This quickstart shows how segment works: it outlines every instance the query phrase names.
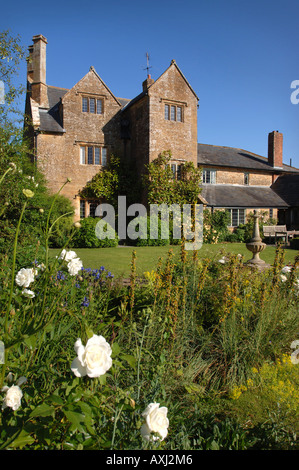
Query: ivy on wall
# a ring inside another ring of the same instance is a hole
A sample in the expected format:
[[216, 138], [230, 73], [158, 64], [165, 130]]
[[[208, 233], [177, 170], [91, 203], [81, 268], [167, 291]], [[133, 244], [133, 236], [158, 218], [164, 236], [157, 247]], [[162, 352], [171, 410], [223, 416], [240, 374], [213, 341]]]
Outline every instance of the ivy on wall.
[[174, 179], [170, 164], [172, 157], [171, 151], [168, 150], [163, 152], [154, 160], [146, 166], [147, 172], [143, 177], [143, 183], [147, 191], [148, 204], [193, 204], [197, 203], [200, 191], [201, 175], [201, 170], [195, 167], [192, 162], [187, 162], [181, 165], [181, 175], [180, 179]]

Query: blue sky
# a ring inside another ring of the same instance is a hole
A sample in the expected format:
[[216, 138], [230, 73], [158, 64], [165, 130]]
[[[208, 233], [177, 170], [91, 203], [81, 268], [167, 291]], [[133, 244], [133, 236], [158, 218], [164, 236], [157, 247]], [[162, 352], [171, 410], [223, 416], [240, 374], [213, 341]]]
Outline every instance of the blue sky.
[[[148, 2], [133, 0], [77, 1], [26, 2], [18, 0], [2, 3], [0, 17], [0, 30], [9, 29], [13, 35], [19, 34], [24, 45], [31, 45], [32, 35], [43, 34], [47, 39], [47, 84], [70, 88], [84, 76], [92, 65], [114, 94], [119, 97], [132, 98], [142, 91], [142, 82], [146, 77], [146, 51], [150, 56], [151, 74], [154, 79], [158, 78], [174, 59], [199, 98], [198, 121], [198, 142], [242, 148], [267, 157], [267, 141], [269, 131], [278, 130], [284, 134], [284, 163], [299, 167], [299, 105], [291, 104], [291, 82], [299, 79], [299, 47], [298, 0], [184, 0], [152, 0]], [[25, 64], [20, 70], [20, 80], [25, 81], [26, 69]]]

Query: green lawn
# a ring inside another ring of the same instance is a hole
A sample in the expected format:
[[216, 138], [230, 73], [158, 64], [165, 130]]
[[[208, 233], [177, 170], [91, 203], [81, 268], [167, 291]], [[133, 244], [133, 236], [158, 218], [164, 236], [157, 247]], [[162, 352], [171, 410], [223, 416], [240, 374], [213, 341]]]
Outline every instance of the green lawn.
[[[173, 250], [174, 254], [180, 254], [180, 246], [139, 247], [118, 246], [114, 248], [100, 248], [96, 249], [80, 248], [74, 250], [81, 259], [85, 268], [89, 268], [96, 269], [102, 266], [117, 277], [128, 277], [130, 273], [130, 266], [133, 249], [135, 250], [137, 258], [136, 263], [137, 275], [141, 275], [146, 271], [150, 271], [156, 267], [159, 258], [161, 257], [165, 260], [169, 249]], [[199, 257], [215, 259], [219, 259], [222, 255], [222, 251], [238, 254], [239, 253], [243, 255], [245, 261], [251, 259], [252, 255], [247, 249], [245, 243], [225, 243], [213, 245], [203, 245], [198, 252]], [[265, 250], [260, 254], [260, 258], [272, 265], [275, 255], [275, 246], [267, 246]], [[285, 249], [285, 264], [292, 263], [295, 257], [299, 252], [295, 250]], [[52, 249], [51, 253], [54, 257], [61, 251], [57, 249]]]

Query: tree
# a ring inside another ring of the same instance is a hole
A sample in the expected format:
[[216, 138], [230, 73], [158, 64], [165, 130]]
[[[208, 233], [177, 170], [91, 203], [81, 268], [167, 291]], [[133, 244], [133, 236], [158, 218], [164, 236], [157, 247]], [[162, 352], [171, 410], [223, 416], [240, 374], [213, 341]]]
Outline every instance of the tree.
[[[20, 248], [27, 246], [23, 252], [29, 253], [29, 245], [35, 245], [39, 239], [42, 243], [43, 234], [41, 229], [43, 220], [52, 204], [52, 197], [47, 190], [45, 178], [32, 162], [30, 156], [31, 150], [24, 137], [23, 128], [19, 124], [28, 118], [18, 109], [18, 99], [22, 97], [25, 90], [24, 86], [15, 84], [20, 63], [26, 58], [26, 49], [21, 44], [20, 36], [12, 37], [7, 30], [0, 33], [0, 81], [5, 84], [4, 104], [0, 104], [0, 202], [0, 252], [11, 253], [15, 231], [23, 205], [26, 198], [22, 190], [30, 190], [34, 195], [28, 203], [22, 222], [19, 236]], [[53, 218], [72, 211], [71, 203], [61, 195], [52, 214]], [[70, 225], [70, 217], [66, 225]], [[56, 226], [61, 229], [61, 223]]]
[[21, 43], [19, 35], [15, 37], [11, 36], [8, 30], [0, 32], [0, 80], [4, 89], [4, 103], [0, 104], [0, 124], [2, 128], [5, 125], [12, 129], [11, 112], [20, 115], [22, 120], [23, 118], [17, 106], [17, 101], [23, 94], [26, 88], [22, 85], [17, 85], [15, 83], [20, 63], [26, 58], [26, 48]]

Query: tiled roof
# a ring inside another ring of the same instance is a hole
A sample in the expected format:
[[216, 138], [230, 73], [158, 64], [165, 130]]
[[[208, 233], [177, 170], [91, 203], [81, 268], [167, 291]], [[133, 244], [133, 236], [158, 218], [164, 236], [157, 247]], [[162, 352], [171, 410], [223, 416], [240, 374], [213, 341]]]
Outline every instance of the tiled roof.
[[[255, 154], [242, 149], [204, 144], [198, 144], [198, 166], [211, 166], [235, 168], [240, 168], [250, 170], [258, 170], [277, 173], [279, 171], [273, 168], [268, 162], [267, 158]], [[299, 172], [299, 170], [284, 164], [280, 171], [285, 172]]]
[[278, 177], [271, 187], [278, 195], [282, 198], [291, 206], [299, 206], [299, 174], [290, 174], [286, 175], [282, 175]]
[[272, 188], [265, 186], [227, 185], [229, 184], [203, 184], [201, 195], [208, 202], [208, 206], [222, 208], [222, 207], [267, 208], [287, 208], [288, 206], [285, 200], [276, 193]]
[[67, 93], [67, 89], [48, 86], [47, 89], [48, 95], [49, 109], [45, 109], [39, 108], [40, 120], [40, 125], [39, 127], [40, 131], [47, 132], [61, 133], [64, 132], [59, 114], [59, 103], [61, 98]]

